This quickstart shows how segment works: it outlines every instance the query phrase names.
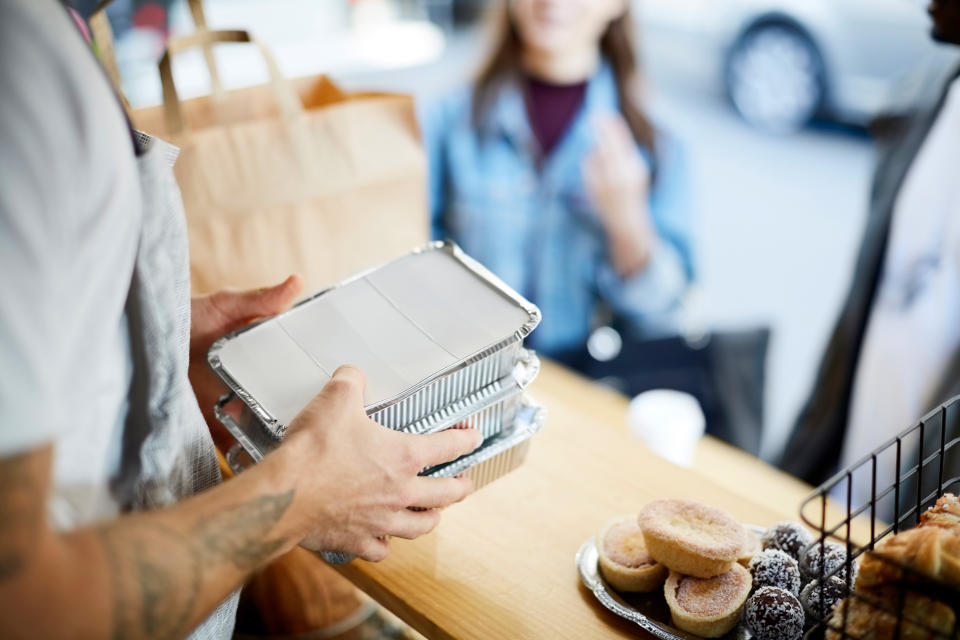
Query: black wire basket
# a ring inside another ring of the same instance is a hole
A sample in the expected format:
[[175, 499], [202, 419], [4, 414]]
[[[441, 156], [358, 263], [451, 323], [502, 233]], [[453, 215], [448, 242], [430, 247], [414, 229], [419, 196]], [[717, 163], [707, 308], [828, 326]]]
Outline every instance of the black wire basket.
[[[901, 640], [935, 638], [960, 639], [960, 591], [956, 585], [931, 576], [906, 563], [874, 550], [885, 538], [916, 527], [924, 514], [944, 493], [960, 494], [960, 440], [955, 429], [960, 412], [960, 395], [929, 413], [919, 422], [821, 485], [801, 506], [800, 517], [816, 534], [814, 543], [805, 551], [807, 579], [817, 580], [812, 591], [802, 598], [809, 623], [805, 638]], [[858, 567], [865, 557], [874, 562], [872, 574], [890, 577], [882, 584], [857, 580]], [[960, 531], [945, 528], [942, 534], [960, 536]]]

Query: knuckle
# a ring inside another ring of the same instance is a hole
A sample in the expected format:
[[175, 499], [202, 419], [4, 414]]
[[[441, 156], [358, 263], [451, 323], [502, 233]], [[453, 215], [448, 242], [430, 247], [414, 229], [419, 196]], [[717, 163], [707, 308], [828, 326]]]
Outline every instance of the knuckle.
[[451, 460], [474, 450], [479, 443], [480, 439], [479, 434], [475, 429], [460, 431], [450, 432], [450, 439], [445, 443], [441, 452]]
[[374, 562], [380, 562], [386, 559], [389, 555], [391, 549], [388, 541], [379, 544], [377, 548], [374, 553]]
[[328, 396], [336, 398], [349, 394], [352, 389], [352, 385], [346, 378], [334, 377], [329, 380], [324, 387], [324, 393]]
[[386, 519], [388, 520], [374, 523], [369, 529], [369, 534], [376, 538], [380, 538], [390, 534], [392, 519]]
[[464, 499], [474, 491], [474, 484], [472, 478], [468, 476], [461, 476], [458, 480], [460, 484], [460, 493], [457, 499], [459, 501]]
[[385, 559], [389, 553], [389, 543], [384, 540], [376, 539], [370, 539], [363, 544], [362, 550], [360, 557], [367, 561], [374, 562], [379, 562]]
[[401, 511], [403, 510], [398, 510], [393, 512], [387, 521], [385, 531], [379, 537], [381, 538], [390, 535], [399, 535], [403, 526], [403, 521]]
[[378, 561], [376, 555], [379, 546], [375, 540], [367, 540], [362, 543], [359, 549], [358, 556], [365, 560], [373, 562]]
[[361, 386], [365, 383], [365, 374], [359, 367], [349, 364], [343, 364], [334, 371], [332, 378], [340, 380], [349, 381], [352, 385]]
[[398, 511], [405, 509], [410, 506], [414, 506], [415, 498], [412, 490], [408, 487], [402, 487], [397, 493], [395, 497], [394, 506], [395, 510]]
[[426, 512], [424, 512], [424, 522], [425, 520], [424, 534], [431, 532], [438, 526], [441, 520], [441, 514], [439, 510], [434, 509]]
[[398, 448], [399, 458], [399, 464], [401, 469], [405, 475], [415, 475], [422, 469], [423, 465], [418, 451], [409, 440]]
[[461, 479], [451, 479], [445, 497], [445, 507], [456, 503], [460, 501], [469, 493], [467, 484]]

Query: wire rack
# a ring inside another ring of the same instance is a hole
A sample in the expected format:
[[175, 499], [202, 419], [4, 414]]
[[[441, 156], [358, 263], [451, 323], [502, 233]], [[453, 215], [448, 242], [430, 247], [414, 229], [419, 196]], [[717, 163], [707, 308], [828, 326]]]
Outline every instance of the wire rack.
[[[821, 586], [829, 580], [844, 600], [834, 608], [829, 589], [820, 589], [808, 601], [807, 616], [813, 622], [804, 638], [903, 640], [926, 638], [960, 638], [960, 591], [879, 553], [874, 554], [897, 579], [881, 588], [858, 587], [856, 579], [860, 556], [874, 551], [879, 541], [920, 524], [920, 516], [944, 494], [960, 492], [960, 441], [955, 428], [960, 417], [960, 395], [928, 414], [916, 424], [818, 487], [801, 505], [800, 517], [817, 535], [810, 552], [817, 546], [823, 559], [829, 546], [838, 543], [846, 549], [845, 559], [839, 566], [815, 561], [815, 578]], [[952, 621], [948, 611], [930, 602], [939, 603], [953, 610]], [[867, 631], [861, 622], [868, 617]]]

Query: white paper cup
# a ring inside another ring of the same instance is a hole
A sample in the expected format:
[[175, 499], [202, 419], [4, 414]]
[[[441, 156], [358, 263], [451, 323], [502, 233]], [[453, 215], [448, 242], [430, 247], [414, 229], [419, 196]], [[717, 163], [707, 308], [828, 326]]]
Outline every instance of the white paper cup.
[[631, 431], [639, 437], [649, 448], [662, 457], [678, 465], [686, 467], [692, 466], [697, 444], [705, 432], [705, 417], [697, 400], [691, 395], [683, 392], [665, 389], [648, 391], [638, 395], [631, 401], [628, 412], [628, 421]]

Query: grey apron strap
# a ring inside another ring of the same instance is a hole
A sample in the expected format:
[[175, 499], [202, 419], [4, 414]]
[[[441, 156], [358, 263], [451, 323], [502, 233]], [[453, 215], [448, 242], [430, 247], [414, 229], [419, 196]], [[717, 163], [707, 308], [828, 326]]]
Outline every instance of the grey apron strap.
[[122, 438], [119, 472], [111, 481], [111, 492], [120, 507], [121, 511], [128, 511], [136, 507], [137, 485], [142, 473], [141, 449], [150, 432], [151, 417], [148, 410], [150, 390], [150, 370], [145, 336], [146, 330], [140, 298], [140, 281], [139, 270], [135, 264], [125, 306], [129, 334], [132, 365], [132, 375], [128, 399], [128, 410]]

